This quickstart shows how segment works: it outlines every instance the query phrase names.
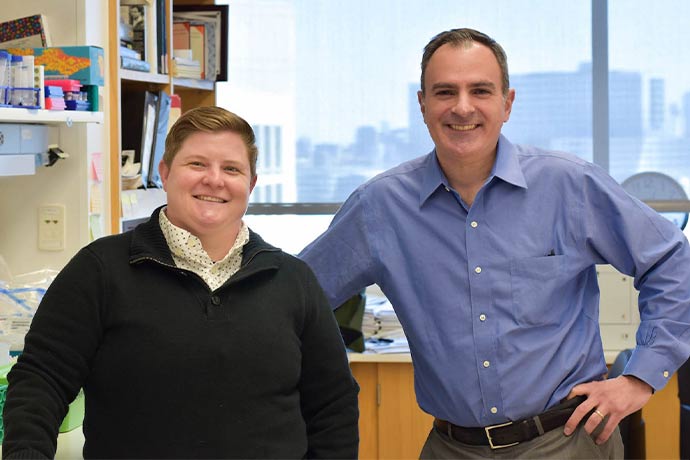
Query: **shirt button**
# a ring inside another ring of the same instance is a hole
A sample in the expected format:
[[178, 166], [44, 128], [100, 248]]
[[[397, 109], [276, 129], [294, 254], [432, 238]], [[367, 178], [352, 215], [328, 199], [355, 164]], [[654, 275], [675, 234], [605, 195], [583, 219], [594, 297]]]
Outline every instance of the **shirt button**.
[[450, 191], [449, 187], [445, 186], [444, 187], [447, 192], [451, 192]]
[[486, 368], [488, 368], [490, 366], [490, 362], [487, 360], [483, 362], [483, 366]]
[[216, 306], [220, 305], [220, 298], [217, 296], [212, 296], [211, 299], [212, 304]]
[[470, 225], [472, 228], [476, 228], [478, 225], [479, 224], [475, 221], [472, 221], [470, 224]]
[[474, 269], [475, 273], [480, 274], [482, 270], [481, 267], [478, 266]]
[[663, 375], [666, 379], [667, 377], [668, 379], [669, 373], [668, 371], [664, 371], [663, 374]]
[[480, 321], [484, 322], [486, 319], [486, 315], [484, 314], [480, 314], [479, 317]]
[[496, 414], [498, 411], [499, 410], [495, 407], [491, 407], [491, 409], [490, 410], [492, 414]]

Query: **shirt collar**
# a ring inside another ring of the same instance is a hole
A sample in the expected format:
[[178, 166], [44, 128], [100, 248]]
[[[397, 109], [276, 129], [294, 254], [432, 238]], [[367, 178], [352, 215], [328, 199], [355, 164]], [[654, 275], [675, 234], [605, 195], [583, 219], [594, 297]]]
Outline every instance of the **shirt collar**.
[[[210, 258], [203, 248], [198, 237], [197, 237], [186, 230], [176, 226], [168, 219], [164, 207], [160, 213], [159, 218], [160, 226], [174, 258], [189, 259], [196, 255], [198, 257], [202, 257], [212, 263]], [[222, 263], [238, 253], [241, 254], [242, 247], [249, 241], [249, 231], [243, 220], [241, 226], [233, 246], [222, 260], [217, 263]]]
[[[493, 177], [499, 178], [506, 182], [522, 188], [527, 188], [527, 184], [519, 162], [516, 148], [504, 135], [499, 136], [496, 159], [486, 183], [490, 182]], [[439, 187], [450, 188], [448, 180], [440, 166], [435, 149], [427, 156], [424, 180], [420, 192], [420, 205], [421, 207]]]

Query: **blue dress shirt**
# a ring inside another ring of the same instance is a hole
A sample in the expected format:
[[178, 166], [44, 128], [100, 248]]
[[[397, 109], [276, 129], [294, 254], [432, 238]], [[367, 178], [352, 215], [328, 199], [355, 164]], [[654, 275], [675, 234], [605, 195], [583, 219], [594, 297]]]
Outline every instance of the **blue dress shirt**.
[[336, 214], [328, 230], [299, 254], [313, 268], [334, 308], [365, 286], [377, 283], [393, 305], [409, 341], [415, 372], [415, 389], [420, 408], [434, 416], [462, 426], [485, 426], [536, 415], [566, 397], [575, 384], [602, 379], [607, 371], [599, 331], [599, 293], [595, 265], [607, 263], [635, 278], [641, 318], [636, 347], [624, 373], [641, 378], [658, 391], [690, 354], [690, 249], [687, 239], [673, 224], [627, 193], [599, 167], [571, 155], [512, 144], [501, 135], [493, 170], [469, 208], [449, 185], [434, 152], [386, 171], [358, 188]]

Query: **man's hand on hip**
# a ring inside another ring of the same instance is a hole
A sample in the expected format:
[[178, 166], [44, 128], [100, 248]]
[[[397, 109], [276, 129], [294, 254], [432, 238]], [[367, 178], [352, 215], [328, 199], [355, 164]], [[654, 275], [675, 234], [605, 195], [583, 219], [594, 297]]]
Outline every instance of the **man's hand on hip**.
[[574, 387], [569, 394], [568, 399], [580, 395], [586, 395], [587, 399], [576, 408], [564, 427], [565, 436], [572, 434], [577, 426], [590, 411], [595, 410], [585, 422], [584, 429], [590, 434], [604, 421], [605, 425], [596, 439], [596, 443], [600, 444], [607, 441], [621, 420], [628, 415], [635, 412], [643, 407], [652, 395], [652, 387], [644, 381], [629, 375], [622, 375], [615, 378], [581, 384]]

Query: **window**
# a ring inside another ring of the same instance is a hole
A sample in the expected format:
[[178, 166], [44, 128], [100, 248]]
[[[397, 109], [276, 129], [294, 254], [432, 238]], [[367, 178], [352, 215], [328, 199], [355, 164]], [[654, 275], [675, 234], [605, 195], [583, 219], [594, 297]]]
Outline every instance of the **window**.
[[[602, 161], [619, 182], [638, 172], [652, 170], [669, 172], [689, 190], [690, 162], [685, 140], [690, 134], [690, 122], [685, 121], [685, 111], [690, 110], [690, 77], [683, 70], [688, 52], [679, 46], [690, 38], [682, 19], [689, 17], [690, 4], [668, 0], [652, 8], [638, 0], [609, 0], [608, 5], [608, 39], [597, 34], [591, 25], [606, 19], [607, 3], [602, 1], [532, 0], [528, 3], [499, 0], [468, 2], [453, 0], [349, 0], [345, 3], [326, 0], [233, 0], [230, 4], [230, 44], [229, 83], [218, 83], [218, 103], [248, 119], [255, 126], [260, 148], [259, 180], [252, 198], [252, 213], [272, 213], [282, 205], [281, 218], [260, 218], [270, 230], [277, 220], [286, 220], [284, 206], [301, 214], [314, 203], [341, 203], [355, 187], [376, 174], [399, 163], [427, 153], [433, 147], [417, 104], [422, 48], [439, 31], [466, 26], [486, 32], [502, 44], [507, 53], [512, 87], [518, 92], [511, 117], [503, 132], [514, 142], [568, 151], [591, 161]], [[596, 114], [602, 107], [608, 115], [608, 129], [602, 133], [593, 129]], [[592, 40], [605, 49], [609, 52], [593, 56]], [[603, 88], [609, 100], [593, 98]], [[603, 63], [608, 79], [596, 76]]]

